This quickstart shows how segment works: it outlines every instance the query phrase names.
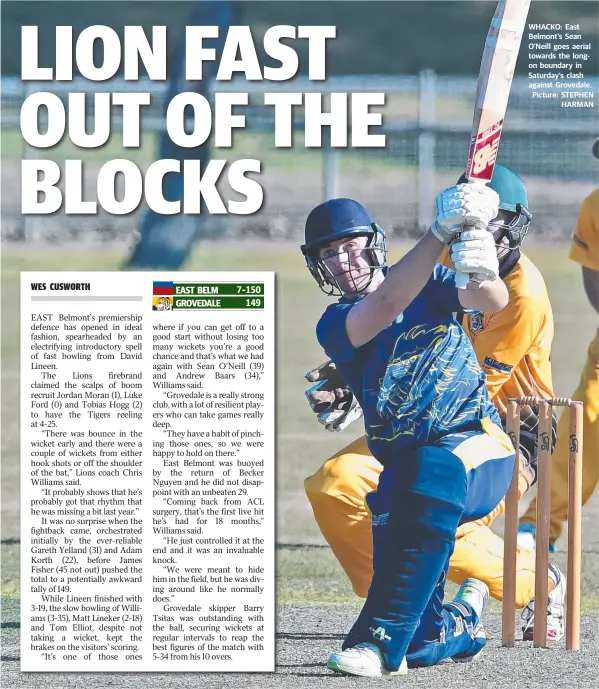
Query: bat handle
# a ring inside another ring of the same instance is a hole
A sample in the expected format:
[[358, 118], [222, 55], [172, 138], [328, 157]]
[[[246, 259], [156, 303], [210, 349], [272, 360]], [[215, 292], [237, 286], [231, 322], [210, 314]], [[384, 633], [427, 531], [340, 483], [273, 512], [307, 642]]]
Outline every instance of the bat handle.
[[[456, 288], [461, 289], [467, 289], [471, 281], [471, 275], [458, 270], [456, 272], [455, 280]], [[456, 237], [454, 242], [459, 241], [461, 234]], [[465, 226], [463, 230], [471, 229], [471, 226]]]

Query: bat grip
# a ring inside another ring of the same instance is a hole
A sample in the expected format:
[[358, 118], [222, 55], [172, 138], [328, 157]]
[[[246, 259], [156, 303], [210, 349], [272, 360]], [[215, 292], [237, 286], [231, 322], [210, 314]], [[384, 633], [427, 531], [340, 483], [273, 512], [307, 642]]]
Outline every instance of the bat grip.
[[[455, 283], [457, 289], [467, 289], [471, 281], [471, 277], [470, 274], [466, 273], [456, 270]], [[461, 232], [454, 241], [459, 241], [461, 236]], [[471, 226], [465, 226], [464, 230], [470, 229]]]

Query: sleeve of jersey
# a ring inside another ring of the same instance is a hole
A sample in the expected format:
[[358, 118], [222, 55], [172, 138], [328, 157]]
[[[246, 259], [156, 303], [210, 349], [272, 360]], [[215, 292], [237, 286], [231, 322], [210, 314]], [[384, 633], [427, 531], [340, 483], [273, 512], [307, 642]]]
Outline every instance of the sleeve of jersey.
[[427, 299], [435, 305], [439, 309], [445, 312], [452, 313], [461, 312], [471, 314], [480, 313], [475, 310], [465, 309], [461, 306], [458, 295], [458, 290], [455, 283], [455, 271], [440, 263], [436, 263], [431, 277], [425, 286], [423, 292]]
[[316, 335], [319, 343], [326, 353], [335, 363], [351, 361], [355, 355], [355, 349], [349, 340], [346, 333], [346, 318], [353, 304], [346, 304], [338, 303], [328, 307], [316, 326]]
[[484, 331], [477, 334], [473, 344], [478, 360], [487, 377], [487, 387], [489, 394], [493, 400], [504, 384], [511, 376], [514, 370], [529, 351], [541, 327], [542, 311], [533, 299], [527, 298], [518, 298], [513, 300], [501, 311], [493, 315]]
[[593, 207], [592, 198], [587, 198], [583, 203], [580, 211], [576, 230], [572, 240], [570, 251], [570, 259], [579, 264], [592, 270], [599, 271], [599, 219], [597, 209]]

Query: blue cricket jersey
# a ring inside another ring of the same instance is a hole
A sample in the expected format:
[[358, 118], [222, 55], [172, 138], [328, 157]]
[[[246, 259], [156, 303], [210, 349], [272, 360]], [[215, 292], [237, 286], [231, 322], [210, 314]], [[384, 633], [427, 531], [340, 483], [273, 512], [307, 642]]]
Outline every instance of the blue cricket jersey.
[[348, 312], [359, 298], [343, 299], [327, 308], [317, 325], [316, 332], [318, 341], [343, 376], [362, 407], [368, 444], [372, 453], [383, 465], [394, 459], [399, 459], [411, 450], [434, 442], [445, 435], [470, 430], [481, 430], [481, 420], [486, 417], [501, 427], [500, 418], [487, 392], [486, 377], [479, 364], [469, 338], [454, 317], [454, 313], [463, 310], [459, 302], [454, 271], [437, 263], [431, 277], [421, 292], [396, 320], [362, 347], [354, 348], [347, 338], [345, 324]]

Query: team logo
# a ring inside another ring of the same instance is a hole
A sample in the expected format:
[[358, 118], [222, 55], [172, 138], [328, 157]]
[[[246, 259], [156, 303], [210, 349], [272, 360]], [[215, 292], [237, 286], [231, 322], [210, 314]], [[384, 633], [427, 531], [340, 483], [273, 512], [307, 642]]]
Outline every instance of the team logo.
[[152, 310], [161, 311], [168, 311], [173, 310], [173, 296], [165, 296], [163, 297], [153, 297], [152, 306]]
[[503, 124], [503, 118], [489, 128], [476, 136], [472, 137], [470, 145], [467, 166], [468, 177], [490, 181], [492, 176], [494, 164], [497, 156], [497, 152]]
[[376, 639], [380, 641], [391, 640], [390, 636], [386, 635], [384, 627], [379, 626], [375, 629], [371, 627], [368, 629], [372, 632], [372, 636]]
[[152, 310], [157, 311], [168, 311], [173, 310], [174, 283], [169, 281], [153, 281], [153, 287]]
[[576, 435], [572, 434], [569, 439], [570, 441], [570, 452], [578, 452], [579, 450], [579, 444]]
[[549, 438], [547, 433], [542, 431], [541, 436], [541, 449], [545, 451], [549, 450]]
[[381, 514], [372, 514], [372, 527], [384, 526], [388, 523], [389, 513], [383, 513]]
[[470, 329], [472, 333], [477, 333], [483, 331], [484, 328], [483, 323], [483, 318], [481, 314], [476, 314], [471, 316], [470, 323]]
[[490, 357], [485, 357], [484, 362], [484, 366], [498, 370], [505, 373], [509, 373], [513, 370], [513, 366], [496, 360]]

